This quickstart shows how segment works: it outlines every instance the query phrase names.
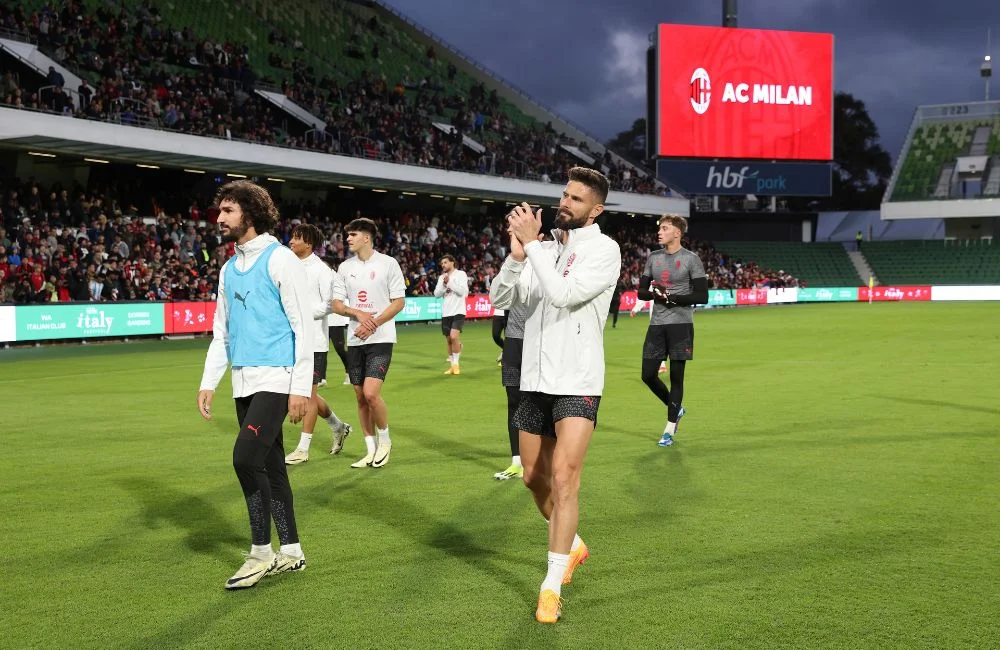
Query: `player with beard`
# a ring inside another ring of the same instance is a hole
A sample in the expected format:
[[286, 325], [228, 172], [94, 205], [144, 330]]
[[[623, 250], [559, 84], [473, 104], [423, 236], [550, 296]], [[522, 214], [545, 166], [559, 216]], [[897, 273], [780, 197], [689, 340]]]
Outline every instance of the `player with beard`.
[[[570, 169], [555, 223], [564, 232], [557, 246], [547, 247], [537, 240], [541, 227], [541, 209], [534, 213], [526, 202], [514, 208], [508, 218], [512, 250], [490, 288], [498, 307], [505, 309], [524, 302], [527, 308], [520, 384], [521, 398], [514, 420], [518, 428], [524, 482], [530, 490], [538, 508], [549, 523], [548, 570], [541, 585], [535, 619], [543, 623], [555, 623], [561, 615], [561, 585], [570, 582], [575, 568], [589, 556], [587, 548], [578, 535], [580, 481], [583, 462], [595, 427], [604, 381], [603, 333], [616, 283], [621, 273], [621, 253], [618, 243], [603, 234], [595, 221], [603, 211], [609, 188], [608, 178], [595, 170], [579, 167]], [[537, 282], [526, 293], [519, 280], [528, 263]]]
[[450, 366], [445, 375], [460, 375], [459, 361], [462, 348], [461, 335], [464, 324], [466, 308], [466, 298], [469, 292], [469, 281], [466, 272], [457, 268], [455, 256], [447, 254], [440, 259], [441, 272], [434, 290], [434, 296], [443, 298], [441, 328], [446, 340], [449, 352], [448, 358]]
[[[685, 412], [682, 406], [686, 362], [693, 358], [694, 327], [693, 322], [694, 305], [707, 303], [708, 299], [708, 282], [703, 263], [697, 254], [682, 247], [681, 240], [687, 229], [687, 220], [679, 215], [667, 214], [658, 220], [658, 241], [664, 248], [650, 253], [638, 286], [638, 300], [653, 300], [651, 317], [643, 347], [641, 376], [643, 381], [667, 407], [667, 423], [658, 443], [661, 448], [672, 445], [679, 421]], [[669, 390], [659, 377], [658, 369], [669, 356]]]
[[[293, 424], [303, 420], [312, 391], [313, 357], [311, 346], [312, 306], [301, 261], [268, 232], [279, 219], [278, 211], [266, 189], [244, 179], [221, 185], [214, 200], [219, 209], [218, 225], [224, 242], [235, 242], [235, 254], [221, 268], [212, 341], [208, 351], [197, 401], [200, 415], [210, 420], [214, 392], [228, 365], [232, 366], [232, 389], [240, 429], [233, 449], [233, 464], [247, 503], [253, 543], [243, 565], [226, 583], [227, 590], [252, 587], [265, 576], [305, 569], [305, 559], [299, 541], [293, 507], [293, 498], [284, 461], [282, 426], [286, 413]], [[271, 547], [272, 518], [281, 544], [277, 554]]]

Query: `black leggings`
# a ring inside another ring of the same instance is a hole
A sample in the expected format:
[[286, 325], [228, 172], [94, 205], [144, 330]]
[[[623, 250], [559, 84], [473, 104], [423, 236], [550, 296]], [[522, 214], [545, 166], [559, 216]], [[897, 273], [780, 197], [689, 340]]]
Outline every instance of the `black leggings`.
[[253, 395], [234, 399], [240, 430], [233, 449], [233, 464], [247, 503], [253, 545], [270, 545], [272, 518], [282, 545], [299, 543], [293, 508], [293, 498], [284, 459], [282, 424], [287, 414], [288, 394], [260, 392]]
[[520, 400], [520, 391], [519, 387], [506, 386], [507, 402], [507, 425], [512, 456], [519, 456], [519, 430], [514, 424], [514, 416], [518, 408]]
[[504, 343], [503, 334], [506, 326], [507, 318], [506, 311], [505, 314], [501, 316], [494, 315], [492, 322], [492, 337], [497, 346], [503, 349], [503, 341]]
[[337, 354], [341, 360], [346, 374], [348, 366], [346, 352], [346, 336], [347, 326], [329, 326], [329, 337]]
[[669, 390], [659, 377], [660, 360], [643, 358], [641, 379], [650, 389], [668, 408], [668, 421], [676, 423], [683, 398], [685, 361], [669, 360], [669, 372], [670, 386]]

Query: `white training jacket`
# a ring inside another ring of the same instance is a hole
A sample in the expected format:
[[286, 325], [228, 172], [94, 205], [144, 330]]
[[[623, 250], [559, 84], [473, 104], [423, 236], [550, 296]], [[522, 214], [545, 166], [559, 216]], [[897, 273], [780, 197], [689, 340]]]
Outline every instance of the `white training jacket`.
[[463, 271], [455, 269], [450, 273], [447, 284], [444, 283], [444, 275], [439, 276], [434, 291], [435, 297], [443, 297], [442, 312], [442, 317], [451, 317], [457, 315], [466, 316], [466, 298], [469, 293], [469, 284], [468, 275]]
[[[302, 263], [290, 249], [280, 245], [270, 256], [268, 267], [269, 276], [278, 289], [281, 302], [295, 337], [295, 359], [293, 367], [240, 367], [232, 369], [233, 398], [246, 397], [259, 392], [270, 392], [310, 397], [312, 389], [313, 363], [312, 336], [314, 300], [308, 286]], [[229, 366], [227, 350], [228, 330], [228, 308], [225, 297], [224, 284], [226, 264], [220, 271], [212, 340], [206, 358], [200, 390], [215, 390]], [[236, 264], [237, 270], [244, 271], [250, 268], [267, 247], [278, 240], [270, 234], [262, 234], [242, 245], [235, 246], [236, 254], [225, 263]]]
[[[562, 246], [546, 242], [530, 242], [524, 247], [528, 260], [518, 263], [508, 256], [491, 286], [491, 298], [495, 307], [508, 310], [515, 303], [526, 302], [528, 311], [525, 327], [520, 389], [552, 395], [600, 396], [603, 392], [605, 368], [603, 332], [615, 287], [621, 271], [621, 254], [619, 244], [602, 233], [598, 225], [570, 230]], [[527, 269], [534, 278], [520, 281]]]
[[313, 321], [311, 327], [312, 334], [311, 341], [311, 352], [329, 352], [329, 316], [332, 312], [332, 297], [335, 273], [323, 260], [313, 253], [301, 260], [305, 270], [309, 294], [312, 301], [311, 308]]

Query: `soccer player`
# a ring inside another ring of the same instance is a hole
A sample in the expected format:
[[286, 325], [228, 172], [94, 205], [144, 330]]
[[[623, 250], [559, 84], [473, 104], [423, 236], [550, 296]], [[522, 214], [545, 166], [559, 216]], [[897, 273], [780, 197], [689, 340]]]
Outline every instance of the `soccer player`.
[[[523, 478], [523, 468], [519, 448], [519, 431], [514, 419], [520, 400], [520, 381], [526, 308], [524, 303], [517, 303], [505, 312], [504, 338], [502, 342], [501, 365], [501, 377], [507, 400], [507, 424], [511, 454], [511, 464], [505, 469], [494, 474], [496, 480], [508, 480], [514, 478]], [[530, 266], [521, 273], [522, 278], [530, 277]], [[493, 299], [493, 290], [495, 283], [491, 286], [491, 302]]]
[[[541, 227], [541, 210], [534, 214], [527, 203], [515, 207], [508, 218], [511, 252], [490, 288], [498, 306], [505, 309], [519, 303], [527, 304], [520, 386], [521, 397], [515, 417], [524, 472], [522, 477], [542, 515], [549, 521], [548, 569], [540, 590], [535, 617], [541, 623], [555, 623], [561, 615], [561, 585], [570, 582], [575, 568], [590, 555], [577, 533], [581, 468], [595, 427], [604, 381], [603, 332], [616, 282], [621, 272], [620, 245], [602, 233], [595, 220], [603, 211], [609, 188], [607, 177], [593, 170], [577, 167], [570, 169], [554, 225], [565, 233], [561, 234], [559, 245], [547, 247], [537, 240]], [[521, 292], [519, 278], [529, 263], [537, 281], [528, 293]]]
[[[501, 376], [507, 399], [507, 424], [511, 454], [511, 464], [505, 469], [494, 474], [496, 480], [508, 480], [514, 478], [523, 478], [523, 469], [519, 447], [519, 431], [514, 419], [521, 398], [520, 383], [525, 320], [527, 315], [527, 304], [520, 301], [504, 312], [504, 338], [498, 343], [502, 346], [501, 361]], [[519, 292], [526, 296], [531, 290], [533, 275], [529, 263], [519, 276]], [[491, 303], [495, 301], [494, 283], [491, 287]], [[546, 246], [554, 246], [556, 242], [548, 242]], [[557, 229], [553, 234], [562, 237]], [[543, 241], [544, 237], [541, 233], [538, 241]], [[494, 340], [498, 339], [495, 332]]]
[[291, 466], [309, 461], [309, 450], [317, 418], [322, 416], [332, 428], [331, 454], [340, 454], [345, 438], [351, 433], [351, 425], [341, 421], [317, 391], [317, 387], [326, 375], [328, 351], [329, 347], [327, 314], [331, 311], [334, 272], [312, 251], [322, 243], [322, 234], [318, 228], [308, 223], [294, 226], [288, 246], [302, 262], [305, 272], [312, 309], [313, 320], [310, 326], [310, 330], [314, 364], [311, 398], [304, 418], [299, 442], [296, 448], [285, 457], [285, 463]]
[[[679, 421], [685, 412], [682, 406], [685, 364], [693, 358], [694, 327], [693, 322], [694, 305], [707, 303], [708, 299], [708, 282], [703, 263], [697, 254], [682, 247], [681, 240], [687, 229], [687, 220], [681, 215], [667, 214], [658, 219], [658, 242], [665, 247], [651, 253], [647, 259], [638, 289], [638, 300], [653, 300], [652, 315], [643, 346], [641, 376], [643, 381], [667, 407], [667, 424], [657, 445], [664, 447], [672, 445]], [[669, 390], [660, 378], [658, 369], [669, 356]]]
[[389, 430], [387, 406], [381, 395], [381, 389], [389, 369], [396, 336], [394, 317], [404, 308], [405, 284], [399, 263], [393, 258], [373, 249], [377, 229], [376, 224], [368, 218], [357, 218], [345, 226], [349, 250], [353, 255], [341, 264], [334, 280], [333, 305], [334, 312], [351, 318], [350, 333], [347, 344], [348, 372], [357, 397], [359, 421], [364, 432], [367, 454], [352, 464], [351, 468], [382, 467], [388, 462], [392, 446]]
[[441, 268], [443, 272], [439, 277], [433, 293], [438, 297], [443, 297], [441, 328], [448, 344], [450, 368], [444, 374], [451, 375], [460, 375], [459, 361], [462, 347], [461, 338], [461, 333], [464, 324], [466, 309], [466, 297], [469, 293], [468, 276], [464, 271], [457, 269], [455, 258], [449, 254], [445, 254], [440, 261]]
[[[199, 411], [206, 420], [210, 420], [214, 391], [230, 363], [237, 418], [240, 428], [233, 451], [233, 464], [247, 503], [253, 545], [243, 565], [225, 584], [226, 589], [250, 588], [266, 576], [305, 569], [305, 558], [299, 542], [293, 506], [293, 497], [284, 461], [282, 426], [286, 413], [293, 424], [301, 421], [307, 412], [313, 364], [311, 341], [312, 309], [301, 261], [268, 232], [279, 219], [278, 211], [266, 190], [250, 181], [240, 180], [221, 185], [214, 200], [219, 209], [218, 225], [224, 242], [235, 242], [235, 255], [226, 262], [220, 272], [212, 341], [208, 351], [197, 401]], [[276, 554], [271, 545], [272, 518], [281, 543]]]

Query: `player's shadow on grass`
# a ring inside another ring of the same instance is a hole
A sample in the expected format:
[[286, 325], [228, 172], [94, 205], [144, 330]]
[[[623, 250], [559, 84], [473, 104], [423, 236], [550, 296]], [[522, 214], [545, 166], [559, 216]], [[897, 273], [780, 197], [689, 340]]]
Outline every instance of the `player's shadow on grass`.
[[962, 411], [970, 411], [993, 415], [1000, 415], [1000, 409], [976, 405], [960, 404], [952, 402], [885, 395], [874, 394], [873, 397], [886, 400], [923, 407], [934, 408], [944, 408]]
[[[497, 471], [497, 466], [503, 463], [505, 456], [492, 447], [477, 446], [464, 442], [459, 438], [441, 436], [422, 429], [415, 429], [407, 426], [407, 442], [424, 448], [428, 450], [457, 460], [473, 462], [490, 470]], [[499, 443], [496, 447], [502, 449]]]
[[209, 498], [172, 489], [163, 483], [144, 478], [131, 478], [119, 481], [120, 487], [129, 492], [140, 507], [139, 519], [148, 529], [155, 529], [165, 525], [172, 525], [185, 531], [184, 542], [190, 550], [199, 553], [212, 555], [228, 561], [232, 558], [233, 548], [246, 543], [245, 534], [241, 535], [227, 525], [228, 517], [224, 516]]
[[223, 593], [220, 587], [217, 597], [211, 598], [212, 602], [201, 609], [170, 623], [158, 631], [141, 638], [134, 643], [128, 646], [137, 650], [146, 650], [150, 648], [184, 647], [193, 643], [203, 636], [212, 640], [215, 635], [215, 624], [229, 615], [234, 609], [251, 606], [249, 599], [240, 599], [244, 592], [235, 592]]
[[[424, 508], [417, 502], [404, 500], [397, 492], [390, 493], [377, 489], [374, 484], [368, 483], [363, 486], [364, 495], [358, 494], [349, 499], [340, 499], [331, 504], [334, 511], [347, 515], [370, 518], [409, 538], [411, 543], [439, 552], [465, 563], [471, 570], [488, 575], [498, 584], [517, 592], [531, 593], [537, 587], [525, 577], [530, 574], [523, 558], [504, 554], [502, 550], [510, 547], [509, 539], [516, 532], [507, 519], [498, 519], [492, 509], [479, 507], [480, 495], [472, 496], [454, 510], [462, 515], [450, 521], [447, 513], [436, 513]], [[433, 580], [439, 567], [435, 562], [412, 562], [398, 565], [398, 570], [418, 574], [420, 585]], [[509, 493], [511, 501], [517, 498], [514, 493]]]

